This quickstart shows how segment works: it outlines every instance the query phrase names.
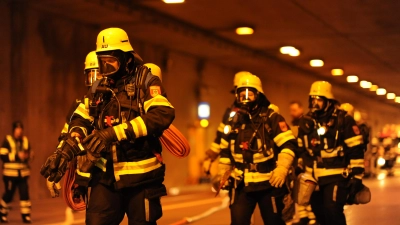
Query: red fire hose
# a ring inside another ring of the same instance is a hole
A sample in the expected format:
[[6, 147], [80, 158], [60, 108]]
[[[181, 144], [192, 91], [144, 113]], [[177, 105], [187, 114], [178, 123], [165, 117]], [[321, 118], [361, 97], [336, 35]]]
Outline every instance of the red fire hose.
[[[187, 140], [179, 130], [175, 126], [171, 124], [169, 128], [165, 130], [163, 134], [160, 138], [160, 140], [164, 147], [173, 155], [179, 158], [183, 158], [189, 155], [190, 151], [190, 146]], [[86, 209], [86, 205], [84, 201], [80, 201], [79, 203], [74, 202], [73, 197], [73, 188], [75, 181], [76, 162], [75, 160], [69, 163], [69, 168], [66, 173], [63, 186], [63, 196], [66, 203], [68, 207], [75, 211], [81, 211]]]

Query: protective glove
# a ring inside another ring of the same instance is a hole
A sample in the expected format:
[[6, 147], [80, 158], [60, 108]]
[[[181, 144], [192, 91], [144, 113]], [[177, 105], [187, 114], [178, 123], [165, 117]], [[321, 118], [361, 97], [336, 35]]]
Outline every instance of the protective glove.
[[52, 198], [59, 197], [60, 193], [61, 187], [60, 183], [51, 182], [48, 180], [46, 180], [46, 183], [47, 187], [49, 190]]
[[356, 194], [364, 188], [364, 186], [362, 182], [362, 179], [356, 178], [357, 177], [352, 177], [349, 182], [348, 184], [349, 192], [348, 198], [347, 200], [347, 204], [359, 204], [355, 202], [356, 196]]
[[74, 203], [78, 204], [79, 203], [84, 200], [87, 192], [87, 187], [83, 186], [78, 186], [80, 185], [75, 184], [73, 190], [73, 199]]
[[52, 155], [48, 157], [46, 161], [42, 166], [40, 171], [41, 175], [48, 179], [48, 181], [58, 183], [65, 174], [68, 167], [68, 163], [78, 155], [84, 150], [82, 146], [79, 146], [79, 138], [77, 137], [73, 138], [70, 134], [64, 138], [65, 139], [61, 141], [57, 147], [56, 151]]
[[110, 127], [105, 129], [96, 131], [95, 133], [90, 135], [83, 140], [83, 143], [88, 154], [88, 159], [93, 160], [93, 156], [96, 160], [97, 159], [101, 157], [101, 153], [106, 152], [108, 147], [110, 146], [112, 142], [118, 141], [118, 140], [117, 136], [113, 127]]
[[286, 177], [288, 173], [288, 171], [292, 164], [294, 158], [293, 156], [286, 153], [279, 153], [278, 155], [277, 166], [272, 172], [270, 180], [270, 184], [275, 188], [282, 187], [286, 180]]

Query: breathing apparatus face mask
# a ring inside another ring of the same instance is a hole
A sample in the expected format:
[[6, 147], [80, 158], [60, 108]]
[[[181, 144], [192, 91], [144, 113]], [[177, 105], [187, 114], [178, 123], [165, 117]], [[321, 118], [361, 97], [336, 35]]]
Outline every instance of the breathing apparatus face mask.
[[119, 69], [121, 64], [119, 59], [117, 57], [110, 55], [98, 55], [99, 67], [100, 73], [104, 76], [109, 76], [115, 74]]
[[328, 107], [328, 102], [326, 98], [318, 96], [310, 96], [309, 101], [309, 107], [312, 113], [315, 113], [323, 111]]
[[242, 88], [239, 88], [236, 93], [237, 101], [241, 109], [246, 109], [249, 111], [251, 110], [256, 106], [258, 97], [257, 92], [258, 91], [254, 88], [246, 87]]
[[85, 85], [89, 87], [90, 86], [91, 86], [98, 80], [102, 79], [102, 78], [101, 74], [100, 74], [98, 69], [87, 69], [84, 71], [85, 77]]

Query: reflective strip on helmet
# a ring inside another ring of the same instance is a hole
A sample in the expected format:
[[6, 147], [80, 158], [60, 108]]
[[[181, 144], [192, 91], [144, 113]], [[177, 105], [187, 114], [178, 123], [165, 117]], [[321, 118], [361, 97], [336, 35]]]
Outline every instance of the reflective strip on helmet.
[[224, 123], [220, 123], [217, 130], [218, 130], [218, 132], [224, 133], [225, 124]]
[[65, 123], [63, 128], [61, 132], [62, 133], [68, 133], [69, 129], [69, 125], [66, 123]]
[[357, 167], [364, 168], [364, 159], [351, 159], [350, 162], [350, 167], [352, 168]]
[[146, 113], [151, 107], [156, 106], [164, 106], [172, 108], [174, 108], [168, 100], [163, 96], [159, 94], [149, 100], [144, 102], [144, 109]]
[[244, 173], [244, 179], [245, 183], [256, 183], [270, 180], [271, 176], [271, 173], [267, 173], [251, 172], [248, 172]]
[[87, 110], [86, 109], [85, 105], [82, 103], [80, 103], [74, 112], [74, 114], [76, 114], [82, 117], [83, 118], [88, 120], [92, 122], [93, 120], [92, 116], [91, 118]]
[[79, 176], [90, 178], [91, 176], [91, 174], [89, 173], [81, 172], [78, 168], [76, 171]]
[[352, 137], [345, 140], [345, 142], [348, 147], [352, 147], [363, 144], [363, 137], [362, 135], [358, 135], [353, 137]]
[[229, 158], [221, 157], [220, 156], [219, 163], [224, 164], [230, 165], [231, 164], [231, 160]]
[[293, 157], [295, 157], [295, 154], [291, 149], [285, 148], [283, 149], [282, 149], [280, 153], [284, 153], [288, 154]]
[[0, 155], [7, 155], [9, 152], [10, 151], [6, 148], [0, 148]]
[[117, 181], [120, 180], [120, 175], [135, 174], [141, 174], [149, 172], [154, 170], [162, 166], [162, 164], [158, 161], [156, 157], [136, 162], [122, 162], [114, 163], [114, 174]]
[[82, 130], [82, 131], [86, 137], [87, 135], [88, 137], [87, 130], [85, 127], [75, 126], [73, 127], [72, 127], [68, 130], [71, 131], [75, 128], [80, 128], [78, 129]]
[[279, 134], [273, 139], [277, 146], [279, 147], [286, 143], [286, 142], [290, 140], [295, 139], [295, 138], [291, 130], [288, 130]]
[[99, 168], [104, 172], [106, 172], [106, 164], [107, 160], [105, 158], [101, 157], [96, 163], [95, 166]]
[[220, 153], [220, 145], [214, 142], [211, 144], [211, 145], [210, 149], [214, 152], [218, 154]]
[[7, 169], [12, 169], [16, 170], [25, 169], [27, 168], [27, 165], [23, 163], [4, 163], [4, 168]]
[[335, 149], [331, 149], [323, 150], [320, 152], [321, 156], [321, 158], [330, 158], [337, 157], [339, 156], [339, 152], [342, 151], [342, 148], [337, 148]]
[[127, 139], [127, 137], [125, 133], [125, 129], [129, 128], [127, 127], [129, 126], [125, 123], [118, 125], [113, 127], [114, 130], [116, 134], [118, 141], [125, 140]]
[[297, 138], [298, 146], [299, 147], [303, 147], [303, 142], [301, 138]]
[[257, 153], [253, 154], [253, 162], [255, 163], [259, 163], [264, 162], [268, 160], [273, 159], [274, 155], [272, 151], [272, 154], [268, 156], [264, 156], [264, 154], [262, 153]]
[[140, 137], [147, 136], [147, 128], [142, 118], [142, 117], [139, 116], [132, 120], [130, 122], [133, 128], [133, 132], [135, 133], [136, 138]]

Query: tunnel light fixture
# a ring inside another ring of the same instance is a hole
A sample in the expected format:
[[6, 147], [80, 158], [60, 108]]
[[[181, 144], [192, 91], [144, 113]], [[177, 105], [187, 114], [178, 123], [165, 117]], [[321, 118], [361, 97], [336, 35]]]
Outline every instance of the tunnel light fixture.
[[350, 83], [357, 83], [359, 79], [358, 76], [354, 75], [351, 75], [347, 76], [347, 82]]
[[397, 96], [395, 99], [396, 104], [397, 103], [400, 103], [400, 96]]
[[332, 75], [335, 76], [342, 76], [344, 73], [345, 72], [341, 69], [332, 69], [331, 72]]
[[313, 67], [322, 67], [324, 65], [324, 61], [320, 59], [314, 59], [310, 60], [310, 65]]
[[360, 86], [363, 88], [367, 89], [371, 88], [372, 84], [373, 83], [363, 80], [361, 81], [360, 82]]
[[371, 86], [369, 90], [374, 92], [377, 91], [378, 87], [377, 85], [371, 85]]
[[205, 102], [201, 102], [198, 106], [198, 117], [201, 119], [209, 119], [210, 117], [210, 107], [209, 103]]
[[250, 27], [240, 27], [236, 28], [236, 33], [239, 35], [250, 35], [254, 33], [254, 29]]
[[396, 94], [394, 93], [387, 93], [387, 99], [391, 100], [396, 98]]
[[300, 51], [294, 47], [292, 46], [284, 46], [280, 48], [280, 52], [283, 54], [289, 55], [293, 57], [299, 56], [300, 55]]
[[183, 3], [186, 1], [184, 0], [163, 0], [164, 3], [171, 4]]
[[385, 91], [387, 90], [383, 88], [379, 88], [376, 90], [376, 94], [379, 95], [384, 95], [388, 92]]

